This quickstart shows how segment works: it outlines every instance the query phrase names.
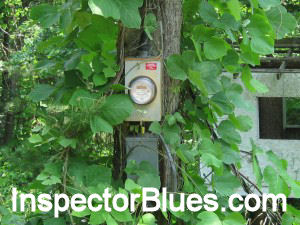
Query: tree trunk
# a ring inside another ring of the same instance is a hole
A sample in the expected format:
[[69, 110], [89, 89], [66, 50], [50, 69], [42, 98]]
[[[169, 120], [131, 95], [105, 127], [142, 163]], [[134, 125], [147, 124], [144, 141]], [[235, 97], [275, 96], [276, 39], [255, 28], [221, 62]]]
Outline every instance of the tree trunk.
[[[125, 35], [121, 30], [120, 35], [120, 41], [124, 37], [123, 45], [119, 46], [119, 50], [120, 60], [122, 57], [121, 55], [124, 51], [126, 56], [134, 57], [141, 56], [141, 51], [149, 57], [159, 55], [164, 59], [173, 54], [180, 54], [181, 29], [183, 20], [182, 9], [182, 0], [152, 0], [150, 1], [145, 1], [143, 9], [141, 9], [142, 19], [145, 14], [151, 12], [156, 15], [158, 22], [158, 27], [156, 31], [153, 35], [153, 41], [150, 41], [142, 30], [125, 29]], [[125, 166], [125, 138], [129, 133], [129, 124], [125, 124], [115, 129], [114, 134], [115, 149], [114, 150], [114, 178], [121, 178], [123, 175], [123, 170]], [[166, 69], [164, 66], [163, 81], [163, 113], [164, 115], [175, 112], [178, 106], [179, 100], [178, 81], [171, 79], [167, 74]], [[176, 191], [176, 187], [174, 187], [174, 179], [177, 179], [171, 171], [171, 166], [169, 161], [164, 156], [161, 160], [160, 170], [162, 185], [163, 187], [167, 187], [170, 191]], [[161, 154], [166, 155], [166, 153], [161, 149]], [[146, 128], [150, 125], [149, 124], [145, 124]]]
[[[183, 21], [182, 8], [182, 0], [160, 0], [161, 17], [161, 21], [162, 27], [161, 34], [163, 38], [163, 50], [162, 54], [164, 60], [171, 55], [180, 53], [181, 31]], [[174, 80], [170, 78], [167, 73], [166, 68], [164, 68], [164, 72], [163, 87], [164, 92], [163, 111], [165, 115], [173, 113], [177, 110], [179, 102], [179, 91], [177, 88], [179, 85], [178, 80]], [[162, 178], [162, 186], [167, 187], [169, 191], [176, 192], [178, 187], [178, 177], [176, 172], [172, 171], [172, 162], [164, 156], [164, 169], [161, 174]], [[166, 155], [165, 148], [162, 155]], [[174, 155], [173, 157], [175, 161], [176, 160]]]
[[[15, 89], [15, 79], [11, 78], [9, 73], [5, 68], [3, 72], [2, 70], [2, 76], [1, 83], [2, 89], [0, 99], [1, 99], [0, 108], [0, 145], [4, 145], [7, 144], [13, 135], [14, 123], [14, 112], [9, 110], [8, 106], [15, 92], [14, 87]], [[10, 52], [9, 51], [10, 47], [9, 42], [10, 37], [9, 35], [9, 31], [8, 27], [9, 27], [8, 19], [9, 18], [5, 17], [3, 22], [7, 24], [7, 26], [6, 30], [3, 33], [2, 41], [3, 45], [3, 53], [2, 60], [4, 61], [8, 60]]]

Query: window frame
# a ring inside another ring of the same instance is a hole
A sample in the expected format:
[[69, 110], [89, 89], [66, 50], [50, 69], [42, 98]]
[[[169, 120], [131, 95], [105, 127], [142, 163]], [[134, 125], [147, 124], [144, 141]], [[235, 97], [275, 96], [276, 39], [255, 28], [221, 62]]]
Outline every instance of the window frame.
[[[288, 129], [293, 128], [291, 129], [296, 128], [300, 128], [300, 123], [299, 125], [295, 125], [287, 124], [287, 116], [286, 103], [287, 105], [286, 100], [288, 98], [294, 98], [292, 97], [282, 97], [282, 99], [283, 103], [282, 101], [283, 114], [282, 112], [283, 118], [283, 129]], [[297, 98], [296, 96], [295, 98]]]

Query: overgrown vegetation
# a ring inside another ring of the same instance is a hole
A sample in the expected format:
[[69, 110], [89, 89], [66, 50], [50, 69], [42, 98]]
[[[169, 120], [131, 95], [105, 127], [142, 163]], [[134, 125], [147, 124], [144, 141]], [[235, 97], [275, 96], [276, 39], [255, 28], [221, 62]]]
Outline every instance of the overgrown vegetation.
[[[140, 224], [155, 225], [157, 219], [154, 215], [114, 211], [110, 214], [103, 211], [94, 213], [88, 210], [79, 213], [68, 211], [58, 219], [53, 219], [53, 213], [30, 212], [30, 208], [24, 213], [11, 213], [11, 187], [17, 187], [21, 191], [35, 194], [64, 192], [70, 195], [80, 193], [86, 195], [103, 192], [104, 188], [110, 187], [114, 193], [141, 192], [142, 187], [152, 186], [160, 188], [160, 177], [148, 163], [137, 165], [133, 162], [127, 165], [125, 172], [137, 176], [137, 180], [113, 179], [114, 129], [121, 129], [119, 125], [133, 112], [133, 104], [124, 93], [125, 88], [120, 77], [123, 73], [123, 59], [119, 49], [120, 35], [125, 29], [144, 29], [149, 39], [160, 26], [155, 16], [159, 1], [143, 0], [102, 0], [34, 1], [6, 0], [0, 2], [1, 43], [0, 64], [1, 79], [0, 92], [0, 163], [0, 220], [2, 225], [25, 224], [36, 225], [93, 224]], [[261, 56], [273, 54], [275, 40], [298, 35], [299, 2], [274, 0], [227, 1], [183, 0], [182, 54], [170, 56], [165, 62], [169, 77], [180, 81], [179, 87], [174, 88], [181, 98], [177, 112], [165, 116], [161, 123], [153, 122], [148, 131], [162, 135], [170, 148], [180, 161], [176, 166], [181, 175], [179, 192], [204, 194], [210, 192], [216, 193], [220, 199], [225, 199], [241, 187], [246, 192], [261, 191], [263, 182], [269, 185], [269, 191], [275, 194], [280, 193], [300, 198], [300, 184], [288, 175], [286, 161], [277, 157], [272, 151], [265, 151], [252, 142], [252, 158], [253, 172], [257, 180], [249, 181], [239, 170], [242, 165], [243, 152], [238, 148], [241, 141], [240, 132], [248, 132], [253, 124], [248, 116], [235, 114], [235, 109], [240, 108], [251, 111], [251, 105], [240, 96], [244, 91], [257, 92], [268, 92], [267, 88], [252, 77], [250, 67], [259, 65]], [[183, 212], [161, 213], [168, 224], [250, 224], [245, 212], [237, 213], [219, 211], [212, 213], [201, 211], [197, 213]], [[265, 216], [267, 224], [278, 224], [291, 225], [300, 224], [300, 211], [288, 205], [288, 210], [284, 215], [268, 212]], [[213, 170], [212, 181], [199, 176], [199, 161]], [[273, 164], [261, 170], [257, 156], [263, 155]], [[140, 8], [145, 9], [147, 16], [141, 17]], [[233, 79], [232, 74], [239, 74], [238, 79]], [[224, 75], [224, 70], [231, 75]], [[225, 200], [222, 206], [227, 207]]]

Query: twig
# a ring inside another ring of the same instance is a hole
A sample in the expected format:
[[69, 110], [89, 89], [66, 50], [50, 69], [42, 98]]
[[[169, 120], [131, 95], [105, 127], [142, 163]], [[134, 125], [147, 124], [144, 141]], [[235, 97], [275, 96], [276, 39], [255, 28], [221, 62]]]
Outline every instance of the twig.
[[4, 33], [8, 35], [9, 35], [11, 34], [7, 32], [7, 31], [0, 27], [0, 30]]
[[261, 194], [263, 194], [256, 184], [254, 183], [247, 177], [239, 171], [237, 171], [242, 178], [244, 179], [254, 187], [255, 187], [256, 190]]

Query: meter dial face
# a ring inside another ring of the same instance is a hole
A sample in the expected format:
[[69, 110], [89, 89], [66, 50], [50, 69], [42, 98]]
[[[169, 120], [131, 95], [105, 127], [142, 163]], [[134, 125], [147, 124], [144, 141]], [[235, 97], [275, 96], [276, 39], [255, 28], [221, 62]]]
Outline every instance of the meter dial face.
[[141, 76], [142, 77], [138, 77], [131, 81], [130, 86], [129, 84], [130, 91], [129, 91], [131, 99], [133, 100], [133, 102], [139, 105], [145, 105], [150, 103], [151, 102], [152, 102], [156, 95], [156, 86], [155, 84], [150, 78]]

